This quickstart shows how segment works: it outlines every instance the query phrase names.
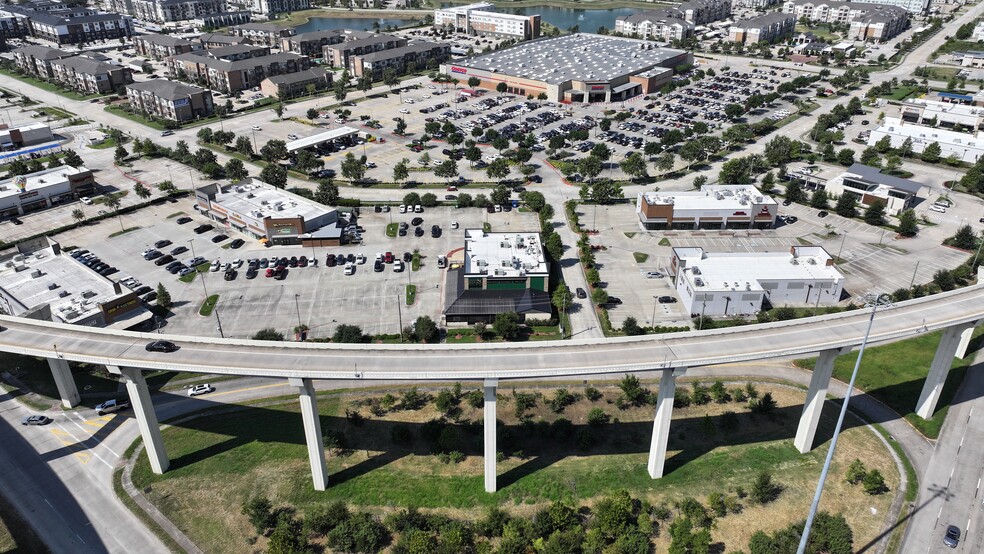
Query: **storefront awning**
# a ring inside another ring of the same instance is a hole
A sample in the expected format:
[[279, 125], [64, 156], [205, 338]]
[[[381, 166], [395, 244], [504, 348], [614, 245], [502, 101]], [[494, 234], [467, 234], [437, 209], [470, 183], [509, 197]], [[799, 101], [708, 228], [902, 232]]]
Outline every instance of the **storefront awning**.
[[612, 93], [617, 94], [631, 89], [635, 87], [639, 87], [642, 86], [638, 83], [634, 83], [630, 82], [631, 83], [626, 83], [612, 88]]

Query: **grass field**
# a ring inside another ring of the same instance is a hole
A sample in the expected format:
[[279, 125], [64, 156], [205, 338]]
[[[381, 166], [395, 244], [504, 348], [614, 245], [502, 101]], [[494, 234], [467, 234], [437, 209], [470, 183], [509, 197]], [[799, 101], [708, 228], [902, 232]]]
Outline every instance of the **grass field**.
[[[948, 411], [950, 403], [974, 356], [974, 352], [982, 346], [984, 329], [977, 328], [965, 359], [954, 359], [935, 413], [931, 419], [925, 420], [913, 413], [942, 333], [936, 332], [882, 346], [867, 348], [858, 375], [856, 386], [904, 416], [908, 422], [930, 439], [937, 438]], [[846, 383], [850, 378], [857, 356], [857, 351], [836, 358], [834, 377]], [[797, 365], [812, 370], [817, 358], [796, 361]]]
[[[383, 513], [412, 505], [466, 519], [477, 518], [488, 505], [499, 504], [515, 515], [528, 515], [551, 500], [568, 498], [587, 505], [618, 487], [656, 503], [692, 496], [702, 500], [711, 492], [747, 487], [761, 469], [769, 469], [785, 489], [777, 502], [765, 507], [747, 505], [743, 513], [720, 519], [713, 533], [714, 541], [723, 543], [721, 552], [745, 548], [752, 532], [780, 528], [805, 516], [826, 450], [824, 445], [803, 456], [791, 444], [804, 395], [799, 389], [763, 384], [758, 389], [773, 393], [779, 408], [770, 416], [751, 416], [744, 403], [710, 404], [675, 410], [665, 477], [652, 481], [645, 470], [653, 417], [652, 406], [619, 410], [614, 403], [620, 391], [609, 385], [601, 389], [604, 397], [592, 403], [583, 397], [557, 415], [545, 405], [554, 390], [545, 388], [525, 423], [516, 418], [514, 392], [537, 392], [500, 388], [498, 446], [508, 457], [498, 464], [498, 493], [483, 492], [481, 411], [462, 401], [456, 422], [440, 438], [441, 444], [467, 454], [464, 463], [440, 464], [425, 422], [439, 416], [432, 403], [417, 411], [391, 411], [380, 417], [370, 415], [368, 404], [386, 391], [319, 396], [323, 433], [340, 437], [345, 449], [329, 451], [329, 489], [323, 493], [312, 490], [298, 404], [248, 408], [239, 412], [175, 423], [163, 432], [172, 467], [164, 476], [153, 475], [143, 454], [134, 471], [134, 483], [206, 552], [242, 552], [244, 541], [255, 534], [240, 511], [241, 502], [256, 494], [268, 495], [276, 505], [292, 504], [301, 512], [338, 498]], [[885, 525], [885, 517], [900, 480], [888, 450], [853, 419], [840, 442], [821, 508], [843, 513], [854, 529], [856, 548], [874, 539]], [[856, 457], [885, 474], [890, 494], [868, 496], [842, 479], [847, 466]], [[572, 436], [552, 436], [549, 423], [563, 416], [573, 422]], [[593, 427], [586, 424], [588, 411], [598, 407], [612, 417], [612, 423]], [[820, 437], [829, 438], [837, 407], [830, 405], [821, 422]], [[395, 428], [409, 429], [411, 441], [397, 447], [391, 439]], [[737, 427], [721, 428], [725, 411], [736, 411]], [[578, 448], [574, 436], [590, 436], [594, 446]], [[657, 551], [667, 550], [668, 532], [656, 540]], [[360, 413], [358, 422], [345, 414]]]
[[[0, 74], [44, 90], [52, 92], [73, 100], [87, 100], [103, 96], [98, 94], [91, 94], [85, 95], [62, 88], [52, 83], [33, 78], [29, 76], [17, 74], [16, 72], [7, 70], [0, 70]], [[31, 96], [28, 92], [27, 96]]]

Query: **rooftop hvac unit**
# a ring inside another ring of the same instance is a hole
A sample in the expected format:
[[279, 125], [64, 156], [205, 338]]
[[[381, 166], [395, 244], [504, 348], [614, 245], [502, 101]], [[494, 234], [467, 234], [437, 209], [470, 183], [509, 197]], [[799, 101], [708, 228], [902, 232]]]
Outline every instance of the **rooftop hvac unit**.
[[270, 203], [266, 200], [261, 200], [261, 205], [267, 205]]
[[253, 198], [256, 196], [252, 193], [249, 193], [245, 196], [248, 198]]
[[692, 271], [694, 275], [701, 275], [701, 272], [698, 266], [693, 266], [692, 269]]
[[38, 278], [42, 276], [42, 272], [40, 270], [36, 270], [30, 273], [31, 278]]
[[789, 262], [793, 265], [799, 265], [799, 260], [796, 258], [792, 258]]
[[699, 287], [703, 287], [704, 285], [703, 279], [697, 278], [695, 280], [695, 285]]
[[69, 296], [71, 293], [67, 291], [63, 290], [59, 292], [59, 298], [63, 298]]
[[56, 283], [50, 283], [48, 286], [48, 290], [55, 290], [59, 288], [59, 285]]
[[85, 299], [91, 298], [97, 295], [96, 294], [95, 292], [91, 290], [87, 290], [82, 292], [82, 297]]
[[812, 265], [816, 265], [817, 263], [816, 259], [812, 258], [808, 258], [808, 264]]
[[78, 318], [80, 314], [77, 312], [73, 310], [73, 311], [66, 312], [64, 315], [67, 320], [73, 320]]

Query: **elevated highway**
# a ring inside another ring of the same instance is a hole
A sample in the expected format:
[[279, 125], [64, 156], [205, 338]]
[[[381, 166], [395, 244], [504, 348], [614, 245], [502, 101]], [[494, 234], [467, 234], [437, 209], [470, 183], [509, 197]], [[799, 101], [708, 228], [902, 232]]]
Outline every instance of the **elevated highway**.
[[[315, 487], [323, 490], [327, 484], [320, 424], [312, 381], [324, 379], [484, 381], [485, 393], [485, 440], [486, 490], [495, 491], [495, 393], [500, 380], [662, 370], [648, 470], [653, 478], [662, 476], [676, 377], [685, 374], [688, 367], [796, 356], [819, 355], [794, 444], [803, 452], [810, 450], [836, 357], [861, 344], [871, 316], [871, 308], [777, 323], [663, 335], [543, 342], [453, 345], [441, 344], [339, 344], [249, 341], [119, 331], [0, 316], [0, 350], [48, 358], [65, 405], [79, 402], [67, 361], [105, 365], [124, 379], [154, 472], [163, 473], [169, 464], [143, 373], [146, 369], [283, 378], [298, 388]], [[932, 415], [954, 356], [964, 356], [973, 328], [984, 321], [984, 284], [903, 302], [878, 310], [868, 339], [872, 343], [900, 339], [938, 330], [944, 331], [916, 410], [923, 418]], [[180, 347], [172, 353], [149, 352], [145, 348], [148, 341], [168, 339]]]

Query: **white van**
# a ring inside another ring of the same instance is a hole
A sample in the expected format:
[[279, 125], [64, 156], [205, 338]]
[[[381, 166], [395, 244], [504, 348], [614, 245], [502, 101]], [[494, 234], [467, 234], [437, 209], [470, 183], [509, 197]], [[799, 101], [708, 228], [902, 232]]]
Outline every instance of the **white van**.
[[930, 206], [929, 210], [932, 211], [940, 213], [946, 213], [946, 208], [936, 204]]

